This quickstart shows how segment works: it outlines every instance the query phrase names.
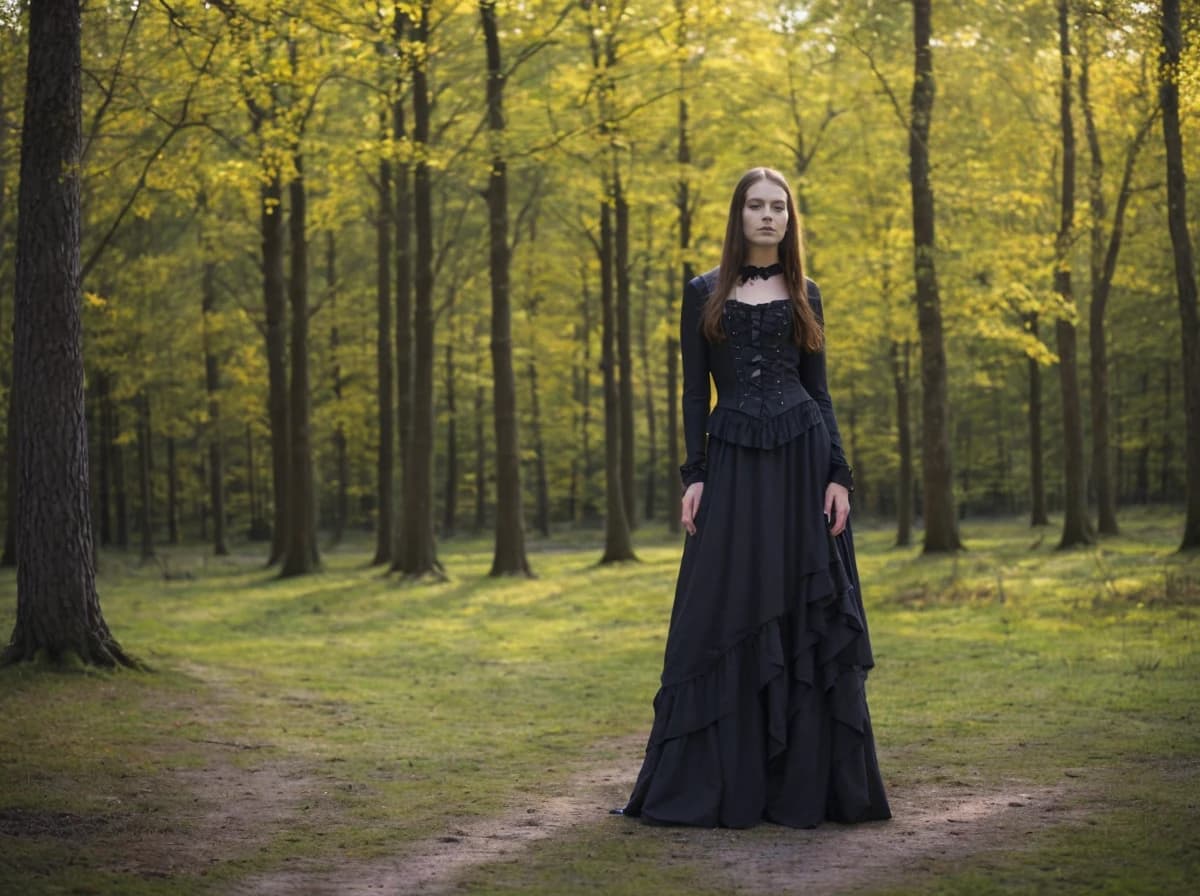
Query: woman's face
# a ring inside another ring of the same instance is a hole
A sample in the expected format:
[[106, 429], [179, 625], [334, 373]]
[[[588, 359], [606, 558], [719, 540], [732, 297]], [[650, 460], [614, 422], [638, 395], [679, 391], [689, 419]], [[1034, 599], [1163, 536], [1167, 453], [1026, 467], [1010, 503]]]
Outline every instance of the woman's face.
[[775, 248], [782, 241], [788, 224], [787, 194], [784, 188], [765, 178], [754, 183], [746, 193], [742, 214], [743, 232], [747, 249], [754, 247]]

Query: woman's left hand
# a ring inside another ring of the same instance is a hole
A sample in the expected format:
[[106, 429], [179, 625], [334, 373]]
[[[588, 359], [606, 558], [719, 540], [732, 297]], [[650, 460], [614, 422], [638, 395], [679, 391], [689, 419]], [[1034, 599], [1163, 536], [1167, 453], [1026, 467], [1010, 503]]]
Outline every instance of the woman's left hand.
[[825, 495], [824, 512], [826, 519], [830, 521], [830, 530], [833, 535], [839, 535], [845, 529], [850, 510], [849, 492], [846, 487], [838, 483], [830, 482], [827, 487]]

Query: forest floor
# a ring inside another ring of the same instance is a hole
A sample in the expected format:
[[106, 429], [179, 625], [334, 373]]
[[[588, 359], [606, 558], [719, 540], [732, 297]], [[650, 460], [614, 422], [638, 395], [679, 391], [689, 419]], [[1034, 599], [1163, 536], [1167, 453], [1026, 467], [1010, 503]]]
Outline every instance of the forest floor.
[[[607, 814], [624, 801], [640, 764], [678, 557], [678, 541], [649, 531], [639, 533], [639, 563], [601, 569], [592, 534], [567, 533], [530, 548], [537, 580], [489, 580], [490, 545], [456, 538], [441, 545], [448, 582], [408, 585], [369, 567], [365, 542], [327, 551], [321, 574], [279, 581], [248, 545], [234, 558], [214, 560], [197, 548], [165, 550], [155, 565], [137, 565], [120, 552], [102, 555], [101, 588], [106, 617], [123, 644], [153, 667], [153, 673], [65, 673], [25, 666], [0, 671], [0, 893], [240, 894], [565, 893], [1185, 893], [1200, 870], [1200, 669], [1200, 559], [1173, 554], [1178, 516], [1148, 513], [1125, 521], [1125, 534], [1089, 549], [1057, 553], [1018, 519], [966, 524], [969, 553], [936, 560], [890, 546], [890, 531], [865, 527], [857, 535], [877, 666], [869, 686], [892, 821], [799, 831], [768, 825], [745, 831], [656, 828]], [[0, 572], [0, 627], [12, 625], [15, 578]]]

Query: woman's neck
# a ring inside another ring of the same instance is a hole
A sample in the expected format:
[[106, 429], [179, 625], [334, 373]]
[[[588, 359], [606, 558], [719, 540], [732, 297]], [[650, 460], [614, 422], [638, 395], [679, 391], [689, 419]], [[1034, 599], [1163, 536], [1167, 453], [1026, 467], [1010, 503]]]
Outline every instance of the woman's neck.
[[750, 246], [747, 250], [745, 258], [745, 264], [763, 267], [769, 266], [780, 261], [779, 251], [775, 248], [771, 248]]

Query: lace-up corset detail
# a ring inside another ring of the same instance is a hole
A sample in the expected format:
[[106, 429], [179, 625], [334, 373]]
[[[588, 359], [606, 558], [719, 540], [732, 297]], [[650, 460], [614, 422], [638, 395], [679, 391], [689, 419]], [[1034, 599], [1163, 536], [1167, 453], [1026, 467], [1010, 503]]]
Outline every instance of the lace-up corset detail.
[[727, 302], [725, 308], [725, 326], [737, 381], [734, 395], [719, 394], [719, 404], [755, 417], [771, 417], [806, 397], [797, 370], [798, 350], [792, 339], [793, 327], [792, 311], [786, 299], [760, 304], [748, 304], [735, 301]]

